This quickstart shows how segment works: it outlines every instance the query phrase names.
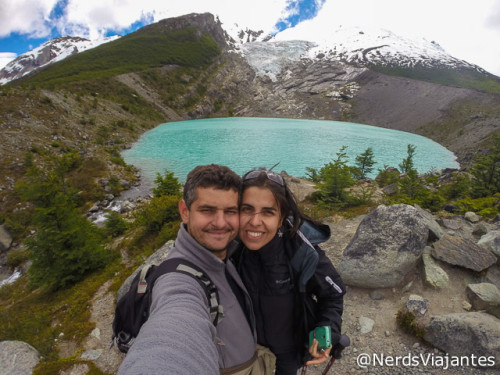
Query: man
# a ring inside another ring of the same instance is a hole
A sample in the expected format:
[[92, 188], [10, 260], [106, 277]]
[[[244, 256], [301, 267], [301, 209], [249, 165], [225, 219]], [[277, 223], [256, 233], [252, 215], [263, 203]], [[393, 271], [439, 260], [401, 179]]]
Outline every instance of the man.
[[227, 167], [213, 164], [194, 168], [188, 175], [184, 187], [183, 198], [179, 203], [179, 209], [183, 223], [168, 258], [183, 258], [197, 265], [209, 276], [218, 289], [220, 302], [223, 308], [224, 315], [215, 328], [209, 312], [207, 298], [203, 289], [193, 277], [175, 272], [168, 273], [158, 278], [153, 289], [150, 317], [142, 327], [119, 370], [119, 375], [158, 374], [243, 374], [253, 366], [256, 346], [255, 325], [250, 298], [234, 266], [227, 257], [239, 229], [238, 198], [241, 178]]

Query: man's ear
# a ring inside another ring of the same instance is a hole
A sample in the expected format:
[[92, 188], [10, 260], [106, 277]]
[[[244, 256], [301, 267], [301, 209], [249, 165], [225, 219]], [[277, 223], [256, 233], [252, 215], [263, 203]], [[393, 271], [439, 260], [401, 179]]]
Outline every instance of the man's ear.
[[185, 224], [187, 224], [189, 219], [189, 210], [185, 201], [182, 199], [179, 203], [178, 205], [180, 214], [183, 222]]

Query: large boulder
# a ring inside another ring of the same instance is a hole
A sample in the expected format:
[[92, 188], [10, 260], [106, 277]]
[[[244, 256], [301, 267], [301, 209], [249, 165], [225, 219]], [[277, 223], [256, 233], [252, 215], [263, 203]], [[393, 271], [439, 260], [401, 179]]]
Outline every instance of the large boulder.
[[476, 310], [484, 310], [500, 319], [500, 291], [494, 284], [488, 283], [478, 283], [476, 284], [468, 284], [466, 290], [467, 296], [472, 306]]
[[117, 301], [130, 289], [130, 286], [134, 278], [140, 270], [146, 265], [157, 265], [163, 262], [174, 244], [173, 240], [167, 242], [159, 249], [144, 261], [144, 263], [135, 270], [125, 281], [119, 289], [117, 293]]
[[474, 241], [468, 239], [445, 234], [444, 236], [433, 244], [432, 255], [433, 257], [449, 264], [463, 267], [478, 272], [485, 270], [496, 263], [497, 259], [493, 253], [489, 250], [476, 244]]
[[491, 251], [500, 261], [500, 230], [495, 230], [489, 232], [482, 236], [480, 240], [478, 241], [478, 245], [482, 247]]
[[0, 341], [0, 375], [31, 375], [35, 367], [40, 361], [40, 356], [36, 349], [24, 342], [18, 341]]
[[480, 312], [472, 312], [470, 313], [456, 313], [433, 317], [425, 328], [424, 339], [433, 346], [453, 356], [463, 356], [470, 359], [475, 355], [475, 365], [479, 368], [478, 357], [484, 358], [483, 366], [500, 368], [500, 338], [500, 319], [486, 313]]
[[421, 256], [429, 236], [428, 219], [423, 217], [420, 211], [415, 207], [403, 204], [389, 206], [381, 205], [363, 219], [351, 241], [344, 251], [343, 256], [337, 268], [345, 283], [349, 285], [369, 288], [392, 287], [401, 283], [406, 275], [415, 267]]

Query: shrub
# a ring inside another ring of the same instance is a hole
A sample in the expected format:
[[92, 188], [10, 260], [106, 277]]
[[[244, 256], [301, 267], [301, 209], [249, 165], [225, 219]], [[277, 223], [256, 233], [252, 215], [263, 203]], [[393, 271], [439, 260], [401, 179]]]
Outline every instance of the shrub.
[[178, 196], [168, 195], [164, 195], [159, 197], [153, 197], [148, 205], [145, 206], [136, 213], [136, 219], [135, 224], [144, 227], [148, 233], [159, 233], [165, 224], [173, 222], [178, 222], [180, 219], [180, 215], [178, 209]]
[[11, 268], [15, 268], [19, 266], [25, 262], [28, 258], [28, 252], [24, 249], [16, 249], [18, 250], [11, 251], [8, 255], [6, 261], [6, 265]]
[[174, 173], [167, 170], [166, 169], [163, 176], [158, 172], [156, 178], [154, 181], [157, 187], [153, 188], [153, 193], [155, 197], [159, 197], [165, 195], [169, 195], [178, 196], [180, 195], [181, 185], [176, 177], [174, 177]]
[[126, 221], [120, 216], [120, 214], [114, 211], [110, 211], [106, 216], [107, 219], [104, 224], [104, 230], [107, 235], [112, 237], [116, 237], [122, 234], [126, 231], [128, 226]]
[[457, 200], [456, 203], [460, 208], [462, 213], [469, 211], [474, 212], [482, 216], [491, 218], [499, 213], [500, 199], [500, 193], [496, 193], [494, 196], [481, 198], [474, 198], [468, 197], [461, 199]]

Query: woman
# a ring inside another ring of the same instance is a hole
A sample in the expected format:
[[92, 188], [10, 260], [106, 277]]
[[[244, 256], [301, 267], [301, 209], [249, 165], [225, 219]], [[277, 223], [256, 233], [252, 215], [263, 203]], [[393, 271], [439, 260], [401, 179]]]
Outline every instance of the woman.
[[331, 347], [320, 351], [316, 339], [309, 348], [309, 332], [317, 327], [327, 326], [331, 327], [332, 344], [337, 343], [340, 337], [345, 287], [339, 275], [323, 251], [316, 246], [330, 237], [329, 227], [315, 222], [300, 211], [291, 192], [281, 175], [265, 170], [253, 170], [244, 175], [240, 203], [240, 224], [239, 235], [241, 243], [234, 260], [240, 274], [251, 296], [256, 316], [258, 343], [269, 348], [276, 356], [276, 375], [295, 375], [309, 353], [315, 359], [305, 364], [317, 364], [326, 361], [329, 357]]

